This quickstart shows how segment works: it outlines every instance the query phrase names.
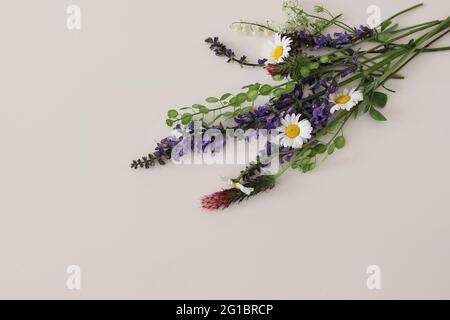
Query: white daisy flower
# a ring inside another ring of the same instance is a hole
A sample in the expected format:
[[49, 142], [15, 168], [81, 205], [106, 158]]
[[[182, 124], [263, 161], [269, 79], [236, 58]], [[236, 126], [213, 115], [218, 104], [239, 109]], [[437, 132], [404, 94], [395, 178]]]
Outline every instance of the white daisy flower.
[[232, 180], [233, 179], [228, 179], [228, 185], [233, 188], [238, 189], [242, 192], [247, 195], [250, 195], [254, 190], [254, 188], [252, 188], [246, 187], [239, 183]]
[[269, 41], [263, 52], [263, 57], [267, 59], [267, 63], [281, 63], [289, 56], [289, 52], [291, 49], [290, 45], [293, 41], [288, 37], [284, 37], [280, 34], [275, 34], [273, 41]]
[[329, 112], [333, 113], [339, 110], [344, 110], [349, 111], [356, 105], [360, 102], [364, 100], [363, 93], [355, 88], [350, 90], [346, 89], [339, 93], [335, 93], [330, 95], [330, 102], [334, 103], [334, 105]]
[[280, 131], [279, 138], [280, 144], [285, 147], [290, 147], [298, 149], [302, 147], [304, 142], [311, 138], [311, 134], [313, 130], [310, 122], [306, 119], [300, 120], [301, 114], [286, 115], [281, 121], [282, 126], [277, 129]]

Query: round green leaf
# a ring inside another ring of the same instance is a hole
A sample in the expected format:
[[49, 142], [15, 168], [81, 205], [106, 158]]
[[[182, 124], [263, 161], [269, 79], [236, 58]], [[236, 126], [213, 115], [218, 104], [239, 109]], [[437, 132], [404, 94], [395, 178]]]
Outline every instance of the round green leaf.
[[266, 96], [270, 94], [273, 88], [271, 88], [273, 87], [267, 84], [263, 85], [259, 90], [259, 91], [261, 95]]
[[326, 152], [327, 148], [327, 145], [323, 144], [319, 144], [315, 146], [314, 149], [318, 154], [322, 154]]
[[209, 111], [209, 109], [208, 108], [204, 106], [200, 106], [199, 108], [199, 112], [203, 114], [207, 114]]
[[183, 125], [187, 125], [192, 119], [192, 115], [188, 113], [186, 113], [181, 116], [181, 121]]
[[172, 109], [168, 111], [167, 114], [169, 118], [176, 118], [178, 115], [178, 111], [174, 109]]
[[341, 136], [337, 137], [334, 141], [334, 143], [337, 149], [342, 149], [345, 145], [346, 141], [344, 137], [345, 136]]
[[166, 119], [166, 124], [170, 127], [172, 127], [173, 123], [174, 122], [170, 119]]
[[281, 81], [285, 78], [284, 77], [283, 75], [276, 75], [272, 76], [272, 79], [275, 81]]
[[325, 64], [326, 63], [330, 62], [330, 58], [327, 56], [321, 56], [320, 58], [320, 62]]
[[247, 100], [247, 94], [243, 93], [238, 93], [240, 94], [236, 95], [236, 103], [241, 104]]
[[388, 100], [388, 96], [385, 94], [381, 92], [374, 92], [372, 96], [371, 101], [372, 105], [379, 108], [384, 108], [386, 105]]
[[277, 97], [278, 97], [284, 94], [285, 93], [284, 89], [280, 88], [278, 88], [274, 90], [273, 95]]
[[221, 101], [228, 99], [232, 94], [228, 93], [224, 93], [226, 94], [223, 94], [220, 98]]
[[215, 103], [219, 101], [219, 99], [215, 97], [208, 97], [207, 99], [206, 97], [206, 102], [211, 103]]
[[304, 77], [308, 77], [310, 74], [310, 69], [307, 67], [305, 66], [300, 69], [300, 74]]
[[293, 92], [296, 86], [297, 85], [293, 82], [290, 82], [286, 84], [284, 91], [284, 93], [288, 94], [289, 93]]
[[247, 101], [252, 102], [250, 101], [255, 101], [257, 99], [258, 95], [258, 90], [250, 90], [247, 94]]

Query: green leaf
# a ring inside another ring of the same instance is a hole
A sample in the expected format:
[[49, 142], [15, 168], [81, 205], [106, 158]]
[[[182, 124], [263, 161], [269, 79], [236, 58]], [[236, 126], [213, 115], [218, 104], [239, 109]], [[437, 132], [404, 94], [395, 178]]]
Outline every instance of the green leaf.
[[199, 108], [199, 112], [203, 114], [205, 114], [209, 113], [209, 109], [208, 108], [204, 106], [200, 106]]
[[371, 102], [373, 106], [380, 108], [384, 108], [386, 105], [388, 100], [388, 96], [385, 94], [381, 92], [374, 92], [371, 98]]
[[249, 86], [249, 91], [253, 90], [257, 90], [255, 91], [259, 90], [259, 89], [261, 85], [258, 83], [254, 83], [256, 84], [253, 84]]
[[224, 94], [220, 97], [221, 102], [222, 101], [227, 99], [233, 94], [229, 93], [226, 93]]
[[386, 21], [385, 20], [382, 24], [381, 22], [380, 28], [381, 26], [381, 31], [384, 31], [390, 24], [391, 26], [392, 21], [390, 20]]
[[284, 77], [283, 75], [278, 75], [280, 74], [272, 76], [272, 79], [275, 81], [281, 81], [285, 78]]
[[315, 146], [314, 149], [318, 154], [322, 154], [326, 152], [327, 148], [327, 145], [323, 144], [319, 144]]
[[233, 106], [237, 106], [238, 105], [237, 101], [236, 96], [235, 96], [231, 98], [228, 103]]
[[369, 111], [370, 116], [375, 120], [378, 121], [385, 121], [387, 120], [382, 113], [377, 110], [373, 107], [371, 107]]
[[243, 93], [239, 93], [235, 98], [236, 98], [236, 102], [237, 104], [241, 104], [247, 100], [247, 94]]
[[168, 111], [167, 114], [169, 118], [173, 118], [172, 119], [177, 117], [178, 115], [178, 111], [174, 109], [172, 109]]
[[181, 116], [181, 122], [183, 125], [187, 125], [192, 119], [192, 115], [188, 113], [186, 113]]
[[174, 122], [170, 119], [166, 119], [166, 124], [170, 127], [172, 127], [173, 123]]
[[345, 136], [341, 136], [337, 137], [334, 141], [335, 147], [338, 149], [342, 149], [345, 145], [346, 141], [344, 137]]
[[[307, 157], [310, 156], [311, 152], [312, 154], [312, 150], [311, 149], [307, 149], [306, 150], [307, 151], [303, 152], [303, 156]], [[304, 149], [302, 149], [304, 150], [306, 149]]]
[[255, 101], [257, 99], [258, 95], [258, 90], [255, 90], [254, 89], [250, 90], [247, 94], [247, 101], [252, 102], [250, 101]]
[[331, 143], [329, 146], [327, 151], [329, 155], [333, 154], [335, 150], [336, 147], [334, 143]]
[[384, 42], [388, 41], [391, 35], [390, 34], [386, 32], [381, 32], [383, 33], [378, 33], [377, 36], [377, 40], [382, 41], [380, 42]]
[[302, 77], [308, 77], [310, 74], [310, 69], [307, 67], [302, 67], [300, 70], [300, 75], [301, 73]]
[[206, 97], [206, 102], [211, 103], [215, 103], [219, 101], [219, 99], [215, 97], [208, 97], [207, 99]]
[[289, 93], [293, 92], [296, 86], [297, 85], [293, 82], [290, 82], [286, 84], [284, 91], [285, 94], [289, 94]]
[[310, 149], [311, 151], [310, 155], [309, 153], [309, 158], [312, 158], [316, 156], [317, 154], [317, 153], [315, 149]]
[[274, 90], [273, 95], [277, 97], [278, 97], [284, 94], [285, 93], [284, 89], [280, 88], [278, 88]]
[[308, 69], [313, 70], [318, 69], [320, 65], [318, 62], [312, 62], [314, 63], [310, 63], [307, 65]]
[[303, 158], [300, 163], [301, 163], [302, 166], [308, 165], [310, 161], [310, 158], [306, 157], [307, 158]]
[[271, 86], [267, 84], [263, 85], [259, 90], [260, 94], [264, 96], [265, 96], [269, 95], [272, 91], [273, 90], [272, 86]]
[[247, 113], [253, 111], [253, 109], [250, 105], [249, 107], [242, 108], [235, 111], [234, 114], [235, 115], [237, 115]]
[[330, 60], [329, 56], [321, 56], [320, 58], [320, 62], [324, 64], [329, 63], [330, 61]]
[[387, 32], [391, 33], [396, 30], [398, 29], [399, 25], [398, 23], [395, 24], [386, 29], [385, 32]]

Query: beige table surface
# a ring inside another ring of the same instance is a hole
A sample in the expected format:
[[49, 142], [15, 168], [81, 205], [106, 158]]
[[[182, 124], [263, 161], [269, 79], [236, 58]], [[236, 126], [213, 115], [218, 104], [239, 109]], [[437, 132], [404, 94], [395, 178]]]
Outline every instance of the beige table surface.
[[[170, 133], [164, 122], [167, 109], [202, 101], [207, 96], [238, 91], [245, 83], [269, 81], [264, 71], [239, 68], [213, 56], [202, 40], [214, 34], [251, 58], [257, 58], [265, 39], [231, 32], [228, 23], [240, 19], [258, 20], [282, 18], [280, 1], [258, 0], [133, 1], [118, 0], [2, 0], [0, 6], [0, 149], [0, 298], [126, 298], [247, 298], [251, 299], [340, 298], [386, 299], [403, 298], [450, 298], [450, 159], [449, 52], [420, 56], [402, 72], [408, 79], [389, 83], [398, 94], [390, 94], [386, 123], [377, 123], [365, 116], [346, 128], [347, 146], [306, 176], [289, 172], [274, 191], [214, 215], [199, 209], [199, 197], [222, 188], [221, 176], [233, 175], [240, 166], [170, 166], [147, 171], [130, 170], [129, 161], [153, 149], [155, 140]], [[321, 1], [334, 12], [343, 12], [350, 25], [365, 23], [368, 4], [380, 5], [383, 18], [417, 2], [413, 0]], [[450, 1], [426, 0], [426, 7], [400, 19], [405, 25], [450, 16]], [[66, 7], [72, 3], [81, 6], [82, 28], [78, 32], [66, 29]], [[66, 267], [79, 264], [82, 271], [81, 291], [66, 289]], [[381, 269], [382, 290], [366, 289], [366, 267], [377, 264]], [[439, 44], [450, 44], [450, 36]], [[304, 1], [308, 8], [315, 2]]]

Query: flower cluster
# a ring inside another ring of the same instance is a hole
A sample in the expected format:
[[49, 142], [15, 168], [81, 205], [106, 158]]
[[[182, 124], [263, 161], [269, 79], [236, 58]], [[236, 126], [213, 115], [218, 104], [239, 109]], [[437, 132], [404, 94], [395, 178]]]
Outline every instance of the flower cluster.
[[[450, 31], [450, 18], [422, 23], [418, 25], [401, 28], [393, 19], [420, 6], [411, 7], [382, 22], [380, 28], [374, 29], [364, 26], [351, 28], [323, 7], [316, 7], [316, 13], [328, 14], [328, 18], [313, 16], [295, 5], [291, 0], [284, 5], [292, 14], [283, 28], [268, 40], [257, 63], [248, 63], [245, 55], [237, 59], [235, 53], [215, 37], [205, 39], [213, 52], [239, 64], [264, 68], [274, 81], [265, 84], [253, 83], [243, 87], [241, 91], [234, 94], [226, 93], [219, 96], [206, 98], [205, 103], [168, 111], [166, 122], [173, 130], [172, 134], [158, 142], [153, 153], [132, 162], [131, 168], [149, 168], [158, 163], [163, 164], [171, 159], [177, 160], [192, 152], [203, 152], [224, 148], [225, 141], [206, 134], [211, 128], [223, 134], [230, 129], [237, 131], [250, 130], [251, 134], [245, 135], [246, 140], [259, 138], [268, 130], [276, 133], [276, 141], [267, 141], [257, 157], [246, 166], [236, 177], [227, 179], [227, 188], [202, 198], [201, 207], [211, 210], [223, 209], [275, 187], [278, 178], [289, 169], [305, 173], [314, 170], [317, 164], [345, 146], [344, 128], [350, 119], [356, 118], [361, 113], [367, 113], [376, 121], [386, 121], [381, 111], [387, 104], [388, 96], [379, 88], [386, 88], [386, 81], [404, 78], [397, 72], [420, 53], [449, 50], [449, 47], [437, 48], [431, 46]], [[269, 159], [277, 159], [282, 167], [275, 173], [267, 172]], [[331, 26], [338, 27], [340, 31], [325, 34], [324, 30]], [[254, 23], [259, 28], [273, 29], [268, 26]], [[421, 36], [413, 40], [410, 36], [420, 32]], [[360, 44], [372, 44], [372, 48], [366, 49]], [[317, 49], [324, 51], [319, 55]]]
[[295, 44], [300, 48], [311, 48], [317, 50], [323, 48], [341, 48], [346, 45], [352, 44], [360, 40], [371, 37], [373, 34], [373, 30], [367, 26], [362, 25], [358, 28], [354, 28], [353, 33], [350, 33], [346, 31], [342, 32], [336, 32], [333, 34], [326, 34], [314, 35], [303, 31], [293, 34], [287, 35], [293, 39]]

